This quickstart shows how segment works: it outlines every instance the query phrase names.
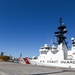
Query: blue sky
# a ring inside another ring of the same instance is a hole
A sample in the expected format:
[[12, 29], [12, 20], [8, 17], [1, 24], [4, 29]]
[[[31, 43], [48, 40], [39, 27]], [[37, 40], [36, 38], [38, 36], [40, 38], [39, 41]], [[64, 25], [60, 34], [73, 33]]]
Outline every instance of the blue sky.
[[65, 23], [67, 27], [68, 32], [67, 35], [67, 41], [69, 42], [69, 46], [71, 46], [71, 40], [70, 42], [71, 37], [75, 37], [75, 32], [74, 34], [75, 30], [75, 1], [73, 0], [0, 0], [0, 52], [4, 50], [6, 55], [11, 55], [15, 57], [19, 57], [20, 53], [22, 53], [23, 57], [31, 57], [35, 55], [35, 56], [39, 55], [39, 48], [45, 44], [45, 43], [50, 44], [50, 39], [52, 39], [54, 43], [55, 39], [54, 32], [57, 31], [57, 27], [59, 26], [59, 18], [62, 17], [63, 19], [63, 23]]

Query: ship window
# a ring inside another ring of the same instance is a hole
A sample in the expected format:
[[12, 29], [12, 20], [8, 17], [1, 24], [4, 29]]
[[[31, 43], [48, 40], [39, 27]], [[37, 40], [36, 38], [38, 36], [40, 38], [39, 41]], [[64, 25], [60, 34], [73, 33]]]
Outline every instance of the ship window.
[[75, 44], [73, 45], [74, 47], [75, 45]]
[[66, 62], [69, 63], [69, 61]]
[[43, 51], [42, 50], [41, 54], [47, 54], [47, 52]]
[[72, 63], [72, 61], [69, 62]]
[[52, 62], [53, 64], [53, 61]]
[[41, 60], [40, 62], [42, 62]]

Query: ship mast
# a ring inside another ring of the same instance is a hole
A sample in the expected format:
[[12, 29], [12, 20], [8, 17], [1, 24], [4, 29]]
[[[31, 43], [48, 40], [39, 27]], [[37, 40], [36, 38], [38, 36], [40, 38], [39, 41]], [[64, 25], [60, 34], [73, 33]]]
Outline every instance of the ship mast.
[[58, 32], [54, 32], [54, 33], [57, 38], [57, 42], [60, 46], [61, 43], [66, 45], [67, 47], [68, 48], [66, 40], [65, 41], [66, 37], [65, 35], [67, 32], [66, 27], [62, 22], [62, 18], [60, 18], [60, 22], [59, 20], [60, 24], [60, 26], [58, 28]]

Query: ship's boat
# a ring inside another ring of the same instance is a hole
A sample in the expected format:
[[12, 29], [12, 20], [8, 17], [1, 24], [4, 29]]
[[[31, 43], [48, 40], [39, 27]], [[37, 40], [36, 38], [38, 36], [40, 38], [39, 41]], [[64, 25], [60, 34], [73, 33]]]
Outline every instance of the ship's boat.
[[60, 22], [59, 20], [60, 24], [58, 28], [57, 27], [58, 31], [53, 33], [55, 34], [55, 35], [57, 39], [57, 44], [56, 42], [57, 45], [48, 46], [46, 43], [43, 47], [42, 46], [39, 50], [39, 54], [40, 53], [38, 57], [35, 57], [34, 55], [34, 57], [30, 59], [28, 58], [24, 58], [20, 57], [20, 63], [26, 64], [37, 65], [47, 66], [60, 67], [71, 68], [75, 68], [75, 40], [72, 36], [71, 40], [72, 42], [72, 47], [70, 51], [68, 45], [68, 44], [66, 40], [67, 39], [65, 34], [68, 32], [66, 28], [66, 25], [62, 23], [62, 18], [60, 18]]

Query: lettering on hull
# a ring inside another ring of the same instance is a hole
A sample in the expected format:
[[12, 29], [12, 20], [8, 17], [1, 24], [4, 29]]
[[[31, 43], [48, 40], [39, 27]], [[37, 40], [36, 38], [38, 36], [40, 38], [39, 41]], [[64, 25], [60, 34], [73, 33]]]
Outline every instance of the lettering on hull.
[[75, 64], [75, 61], [62, 61], [59, 63], [66, 64], [66, 63], [69, 64]]

